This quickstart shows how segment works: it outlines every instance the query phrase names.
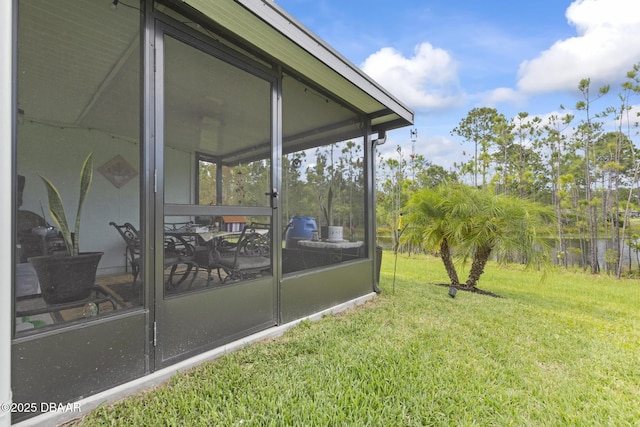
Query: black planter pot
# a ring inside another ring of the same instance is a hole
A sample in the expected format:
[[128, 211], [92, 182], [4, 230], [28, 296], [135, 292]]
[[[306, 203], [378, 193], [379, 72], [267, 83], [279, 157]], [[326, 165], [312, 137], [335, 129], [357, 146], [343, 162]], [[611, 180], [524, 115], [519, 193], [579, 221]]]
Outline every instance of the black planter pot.
[[324, 240], [327, 240], [329, 236], [328, 226], [321, 226], [320, 229], [320, 238]]
[[88, 253], [82, 253], [77, 256], [45, 256], [31, 257], [29, 261], [33, 266], [39, 281], [43, 298], [46, 303], [55, 304], [80, 300], [88, 298], [95, 283], [96, 273], [103, 252], [92, 252]]

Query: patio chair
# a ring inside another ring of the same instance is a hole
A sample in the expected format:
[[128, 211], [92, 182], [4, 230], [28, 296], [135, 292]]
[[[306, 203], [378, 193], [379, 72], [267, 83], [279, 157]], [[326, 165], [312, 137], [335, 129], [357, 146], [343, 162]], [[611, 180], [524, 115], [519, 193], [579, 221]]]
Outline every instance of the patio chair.
[[[199, 270], [198, 264], [195, 261], [195, 248], [179, 236], [165, 236], [164, 241], [164, 269], [171, 268], [166, 285], [169, 289], [174, 289], [186, 280], [191, 272], [193, 275], [189, 287], [193, 284]], [[135, 287], [136, 282], [140, 269], [141, 242], [139, 232], [133, 225], [127, 222], [121, 226], [111, 221], [110, 223], [119, 233], [126, 243], [126, 256], [132, 271], [133, 277], [132, 287]], [[181, 264], [186, 266], [185, 271], [181, 273], [180, 278], [177, 282], [173, 282], [177, 269]]]
[[256, 223], [252, 223], [243, 230], [235, 246], [232, 251], [223, 251], [220, 244], [213, 248], [212, 265], [216, 268], [220, 268], [227, 274], [223, 281], [224, 283], [228, 280], [241, 280], [250, 278], [254, 278], [271, 270], [271, 237], [269, 224]]
[[114, 222], [108, 223], [113, 226], [119, 233], [125, 242], [126, 248], [125, 247], [127, 261], [130, 265], [133, 276], [132, 287], [135, 287], [136, 282], [140, 269], [140, 264], [141, 243], [139, 234], [136, 228], [131, 224], [127, 222], [122, 225], [119, 225]]
[[[193, 276], [188, 286], [190, 289], [199, 271], [199, 266], [196, 260], [196, 251], [194, 246], [183, 237], [179, 235], [171, 234], [173, 235], [165, 235], [164, 240], [164, 269], [170, 268], [170, 271], [167, 282], [165, 284], [165, 288], [169, 290], [174, 290], [188, 278], [189, 274], [193, 273]], [[178, 266], [185, 265], [186, 269], [180, 273], [180, 278], [175, 284], [173, 281], [174, 275], [176, 274]]]
[[225, 236], [216, 237], [205, 246], [206, 250], [202, 250], [202, 247], [196, 247], [196, 253], [195, 260], [201, 268], [205, 268], [208, 274], [207, 285], [211, 283], [213, 279], [211, 271], [216, 270], [219, 281], [223, 282], [224, 280], [221, 273], [222, 266], [217, 260], [222, 257], [229, 258], [235, 256], [237, 244], [236, 240], [240, 234], [233, 233]]

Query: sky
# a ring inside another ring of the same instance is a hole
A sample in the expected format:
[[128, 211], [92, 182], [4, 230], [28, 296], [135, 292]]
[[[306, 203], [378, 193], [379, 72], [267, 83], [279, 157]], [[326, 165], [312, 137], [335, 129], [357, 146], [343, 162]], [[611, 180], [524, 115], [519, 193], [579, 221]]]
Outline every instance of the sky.
[[[594, 90], [605, 84], [611, 84], [610, 95], [594, 104], [596, 108], [617, 107], [621, 84], [634, 64], [640, 63], [640, 0], [456, 0], [402, 0], [390, 1], [368, 0], [275, 0], [277, 4], [362, 70], [415, 112], [415, 126], [388, 132], [386, 144], [378, 148], [391, 157], [399, 146], [407, 153], [423, 154], [430, 162], [449, 168], [464, 159], [463, 153], [473, 148], [451, 132], [474, 107], [493, 107], [510, 119], [523, 112], [542, 117], [570, 112], [581, 98], [577, 88], [581, 79], [590, 78]], [[417, 139], [412, 144], [410, 130], [416, 128]]]

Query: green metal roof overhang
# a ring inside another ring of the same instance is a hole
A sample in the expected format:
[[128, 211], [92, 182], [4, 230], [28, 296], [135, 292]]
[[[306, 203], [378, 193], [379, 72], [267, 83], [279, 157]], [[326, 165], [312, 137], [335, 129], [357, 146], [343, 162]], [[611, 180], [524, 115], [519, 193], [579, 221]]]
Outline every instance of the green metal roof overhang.
[[350, 105], [370, 118], [374, 132], [384, 131], [411, 125], [414, 119], [413, 111], [404, 105], [352, 63], [338, 53], [272, 1], [250, 0], [183, 0], [187, 4], [210, 19], [217, 25], [233, 34], [287, 68], [294, 71], [335, 97]]

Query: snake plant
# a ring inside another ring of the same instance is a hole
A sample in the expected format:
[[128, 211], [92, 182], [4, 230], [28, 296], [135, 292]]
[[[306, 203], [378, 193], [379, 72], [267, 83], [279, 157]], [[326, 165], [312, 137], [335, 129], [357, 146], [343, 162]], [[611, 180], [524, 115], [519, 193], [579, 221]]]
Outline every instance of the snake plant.
[[62, 235], [67, 249], [67, 254], [71, 256], [77, 256], [79, 252], [78, 247], [82, 206], [92, 182], [93, 172], [93, 153], [90, 153], [84, 161], [80, 175], [80, 194], [75, 221], [74, 233], [72, 235], [63, 204], [62, 199], [58, 190], [50, 180], [40, 175], [46, 187], [48, 195], [49, 213]]
[[326, 206], [322, 205], [321, 207], [326, 221], [328, 226], [333, 226], [333, 191], [331, 185], [329, 188], [327, 199], [327, 204]]

